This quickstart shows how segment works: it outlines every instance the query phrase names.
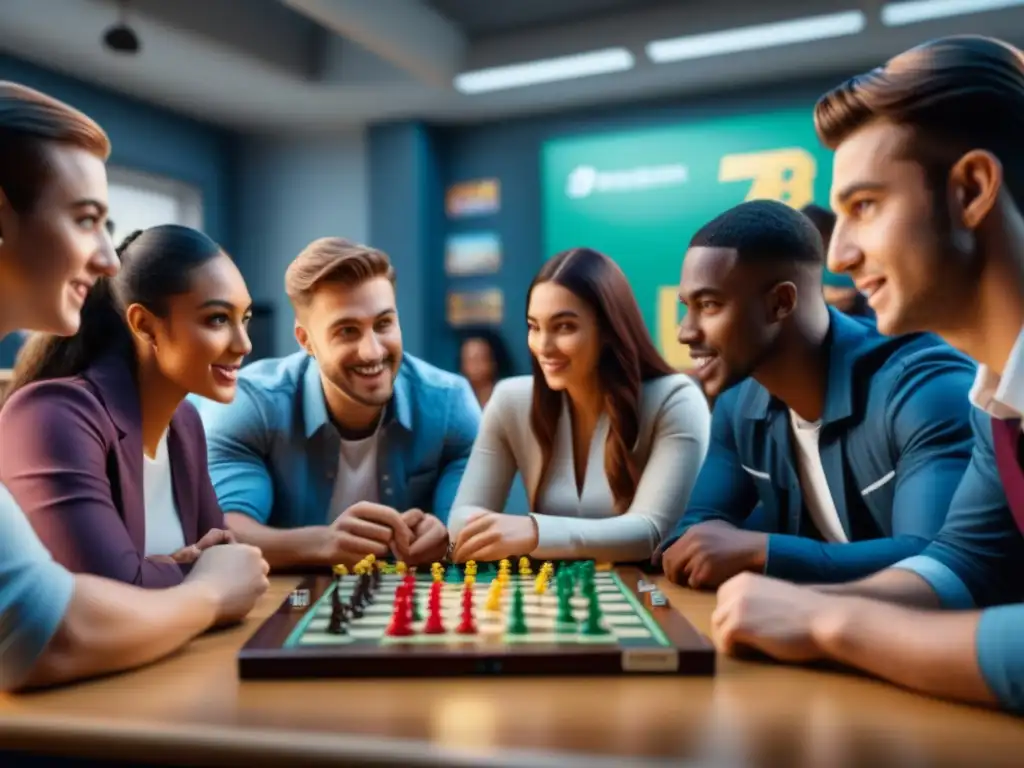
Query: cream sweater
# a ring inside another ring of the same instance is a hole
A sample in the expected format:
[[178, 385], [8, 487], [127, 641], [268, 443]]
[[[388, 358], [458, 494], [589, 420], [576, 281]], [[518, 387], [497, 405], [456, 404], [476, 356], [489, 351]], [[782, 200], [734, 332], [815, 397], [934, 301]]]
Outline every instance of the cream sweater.
[[[529, 556], [541, 559], [565, 559], [586, 558], [623, 562], [648, 558], [684, 512], [709, 445], [710, 413], [705, 397], [695, 382], [686, 375], [676, 374], [645, 382], [641, 396], [639, 436], [633, 453], [643, 474], [630, 507], [623, 514], [616, 514], [611, 491], [604, 470], [604, 455], [609, 423], [604, 413], [597, 423], [589, 451], [582, 493], [578, 495], [574, 468], [571, 420], [567, 406], [561, 411], [548, 475], [532, 510], [539, 531], [539, 546]], [[532, 376], [520, 376], [500, 381], [484, 411], [482, 423], [449, 518], [450, 535], [454, 541], [470, 515], [481, 510], [502, 511], [517, 469], [521, 474], [528, 493], [537, 486], [542, 470], [541, 451], [528, 422], [532, 398]]]

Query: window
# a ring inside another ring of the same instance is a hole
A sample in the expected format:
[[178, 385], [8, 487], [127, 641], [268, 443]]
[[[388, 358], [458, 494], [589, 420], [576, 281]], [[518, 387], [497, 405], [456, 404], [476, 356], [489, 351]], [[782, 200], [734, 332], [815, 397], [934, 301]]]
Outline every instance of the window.
[[202, 230], [203, 225], [202, 196], [198, 189], [176, 180], [111, 166], [108, 171], [110, 212], [109, 217], [112, 223], [112, 237], [115, 245], [133, 231], [167, 223], [179, 224]]

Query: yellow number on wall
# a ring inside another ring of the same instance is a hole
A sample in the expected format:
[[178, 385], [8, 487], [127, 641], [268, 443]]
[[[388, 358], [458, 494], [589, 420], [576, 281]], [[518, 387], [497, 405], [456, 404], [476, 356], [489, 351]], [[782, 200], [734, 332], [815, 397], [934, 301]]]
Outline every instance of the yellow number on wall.
[[745, 200], [770, 199], [781, 201], [795, 208], [800, 208], [813, 201], [816, 170], [816, 161], [810, 153], [800, 148], [787, 148], [763, 152], [727, 155], [720, 161], [719, 182], [729, 182], [750, 179], [752, 183]]

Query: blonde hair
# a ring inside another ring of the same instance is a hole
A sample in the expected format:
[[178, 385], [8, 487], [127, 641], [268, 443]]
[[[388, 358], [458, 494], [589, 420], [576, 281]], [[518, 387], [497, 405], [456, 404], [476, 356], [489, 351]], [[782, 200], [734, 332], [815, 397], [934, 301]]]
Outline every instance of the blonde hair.
[[387, 255], [379, 250], [341, 238], [327, 237], [315, 240], [306, 247], [289, 266], [285, 275], [285, 290], [294, 308], [298, 309], [309, 305], [318, 287], [326, 282], [354, 286], [376, 277], [385, 277], [394, 284], [395, 280], [394, 269]]

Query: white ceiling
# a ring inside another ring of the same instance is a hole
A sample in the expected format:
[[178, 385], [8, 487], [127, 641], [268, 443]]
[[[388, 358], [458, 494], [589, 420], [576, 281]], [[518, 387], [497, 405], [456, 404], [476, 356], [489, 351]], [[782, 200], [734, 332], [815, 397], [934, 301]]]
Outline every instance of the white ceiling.
[[[923, 40], [946, 34], [967, 32], [996, 35], [1019, 44], [1024, 38], [1024, 7], [895, 28], [878, 24], [878, 0], [569, 0], [213, 0], [132, 0], [128, 20], [143, 42], [139, 56], [119, 56], [102, 48], [101, 35], [118, 17], [116, 0], [0, 0], [0, 51], [201, 119], [246, 131], [282, 133], [342, 130], [380, 120], [412, 118], [449, 122], [474, 121], [639, 99], [692, 95], [745, 86], [861, 70]], [[859, 36], [657, 66], [647, 61], [642, 48], [647, 41], [859, 7], [867, 11], [871, 26]], [[587, 51], [614, 45], [630, 47], [638, 63], [632, 71], [474, 96], [459, 95], [450, 84], [460, 71]]]

